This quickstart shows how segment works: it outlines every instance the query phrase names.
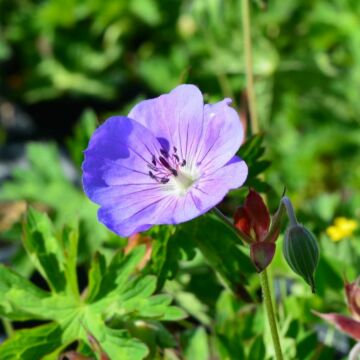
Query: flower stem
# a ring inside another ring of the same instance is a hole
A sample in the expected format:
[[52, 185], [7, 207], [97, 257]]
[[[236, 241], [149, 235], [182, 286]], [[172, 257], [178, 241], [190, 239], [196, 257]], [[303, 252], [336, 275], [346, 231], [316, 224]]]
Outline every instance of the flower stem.
[[264, 301], [266, 309], [272, 337], [275, 351], [275, 355], [277, 360], [283, 360], [283, 357], [280, 342], [275, 315], [274, 312], [268, 278], [267, 271], [265, 268], [260, 274], [260, 278]]
[[242, 13], [243, 35], [244, 48], [246, 67], [247, 95], [248, 97], [251, 125], [252, 133], [255, 134], [259, 132], [259, 126], [257, 113], [255, 93], [254, 88], [254, 84], [252, 52], [251, 28], [250, 13], [249, 4], [249, 0], [242, 0]]
[[3, 318], [2, 320], [2, 324], [4, 328], [5, 333], [9, 339], [14, 333], [14, 329], [13, 329], [11, 321], [9, 319]]
[[290, 223], [293, 226], [298, 225], [298, 222], [292, 205], [290, 199], [286, 196], [284, 196], [281, 200], [281, 204], [282, 204], [285, 206]]

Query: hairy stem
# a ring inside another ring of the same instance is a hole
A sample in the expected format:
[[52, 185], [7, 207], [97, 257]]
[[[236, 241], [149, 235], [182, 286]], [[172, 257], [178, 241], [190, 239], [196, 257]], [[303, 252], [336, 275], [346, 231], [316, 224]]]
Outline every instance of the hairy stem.
[[263, 296], [267, 314], [271, 333], [275, 351], [275, 355], [277, 360], [283, 360], [283, 357], [280, 342], [277, 326], [276, 320], [273, 307], [271, 295], [268, 278], [267, 271], [265, 268], [260, 274], [260, 280], [263, 293]]
[[244, 48], [246, 67], [247, 95], [248, 97], [249, 108], [252, 133], [255, 134], [259, 132], [259, 126], [257, 113], [256, 102], [254, 87], [253, 65], [252, 52], [251, 26], [249, 3], [249, 0], [242, 0], [242, 13], [243, 35]]

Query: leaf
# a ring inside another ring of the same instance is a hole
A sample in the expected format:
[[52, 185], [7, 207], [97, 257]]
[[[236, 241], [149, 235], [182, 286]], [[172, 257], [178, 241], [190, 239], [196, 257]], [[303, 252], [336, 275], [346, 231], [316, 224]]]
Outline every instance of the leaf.
[[0, 345], [1, 360], [17, 360], [42, 359], [45, 355], [50, 353], [62, 346], [62, 341], [61, 337], [62, 333], [60, 326], [54, 323], [44, 325], [35, 327], [35, 328], [23, 330], [19, 330], [10, 338]]
[[[206, 215], [194, 220], [190, 223], [186, 223], [179, 226], [179, 230], [175, 235], [175, 241], [182, 237], [188, 240], [196, 243], [208, 262], [221, 276], [233, 292], [249, 300], [249, 295], [244, 287], [247, 283], [246, 276], [255, 273], [255, 269], [251, 262], [249, 255], [242, 251], [237, 245], [234, 233], [224, 224], [212, 215]], [[227, 259], [226, 263], [222, 259]]]
[[210, 354], [208, 341], [208, 337], [204, 328], [200, 327], [193, 332], [192, 332], [187, 341], [184, 353], [186, 360], [207, 360], [210, 358]]
[[266, 359], [266, 351], [263, 339], [263, 336], [259, 336], [257, 337], [256, 337], [252, 344], [250, 348], [249, 354], [247, 359], [250, 360]]
[[31, 208], [30, 207], [27, 213], [26, 220], [24, 227], [24, 246], [36, 268], [48, 283], [52, 291], [59, 293], [63, 292], [66, 286], [66, 282], [63, 264], [64, 263], [63, 254], [60, 244], [55, 237], [51, 223], [47, 215], [39, 212]]
[[100, 286], [99, 290], [95, 298], [87, 299], [87, 302], [94, 302], [101, 298], [114, 296], [116, 297], [123, 290], [121, 286], [128, 285], [127, 282], [129, 276], [135, 269], [137, 265], [143, 257], [145, 252], [145, 246], [140, 246], [133, 250], [129, 255], [125, 257], [119, 252], [114, 256], [109, 266], [101, 279]]
[[316, 333], [312, 332], [306, 332], [305, 335], [298, 339], [296, 343], [296, 350], [297, 358], [302, 359], [311, 359], [310, 355], [316, 353], [316, 346], [318, 342], [317, 335]]
[[105, 227], [97, 221], [97, 206], [89, 201], [80, 188], [73, 184], [71, 179], [68, 179], [62, 166], [61, 156], [55, 144], [51, 143], [29, 143], [26, 147], [26, 156], [28, 164], [27, 168], [21, 167], [15, 167], [12, 173], [10, 181], [5, 181], [0, 190], [0, 200], [25, 200], [29, 202], [44, 205], [52, 210], [54, 217], [54, 225], [58, 230], [67, 223], [75, 219], [79, 219], [79, 248], [83, 257], [87, 258], [92, 255], [102, 242], [108, 239], [109, 233]]
[[42, 319], [42, 300], [48, 298], [48, 293], [40, 289], [24, 278], [2, 265], [0, 265], [0, 314], [11, 319], [16, 320]]
[[80, 119], [76, 125], [74, 129], [74, 133], [72, 137], [67, 140], [66, 144], [72, 158], [75, 164], [80, 168], [83, 161], [83, 152], [86, 148], [89, 142], [91, 136], [95, 130], [98, 122], [95, 112], [87, 108], [81, 115]]
[[269, 190], [269, 185], [263, 181], [259, 180], [257, 176], [264, 172], [271, 164], [272, 162], [261, 159], [265, 152], [265, 148], [263, 145], [264, 137], [262, 134], [258, 134], [252, 136], [242, 145], [237, 154], [239, 156], [245, 161], [249, 169], [246, 185], [250, 186], [261, 192], [265, 192], [265, 190]]
[[94, 257], [88, 276], [88, 280], [89, 284], [88, 285], [86, 301], [91, 302], [96, 298], [99, 293], [102, 281], [106, 271], [106, 262], [105, 257], [101, 254], [97, 252]]
[[257, 134], [248, 138], [246, 142], [242, 145], [238, 152], [238, 155], [244, 160], [249, 163], [254, 160], [255, 160], [263, 155], [265, 149], [262, 145], [263, 140], [264, 138], [262, 134]]
[[179, 269], [178, 262], [183, 259], [191, 260], [195, 255], [195, 244], [188, 238], [177, 236], [178, 228], [174, 228], [169, 226], [159, 226], [152, 230], [150, 234], [153, 239], [151, 262], [151, 271], [157, 275], [157, 289], [161, 289], [167, 279], [173, 279], [176, 275]]
[[[149, 275], [135, 274], [137, 267], [144, 256], [145, 246], [136, 247], [126, 256], [119, 252], [115, 254], [109, 265], [107, 265], [104, 256], [100, 253], [95, 256], [89, 272], [89, 285], [87, 296], [81, 298], [78, 291], [79, 287], [76, 274], [78, 233], [76, 228], [67, 226], [56, 236], [51, 223], [46, 215], [30, 209], [24, 225], [24, 242], [27, 252], [49, 285], [50, 291], [41, 290], [23, 277], [0, 265], [0, 313], [12, 320], [31, 320], [35, 319], [49, 321], [49, 327], [58, 329], [56, 344], [50, 337], [48, 345], [46, 336], [42, 337], [41, 344], [34, 340], [34, 348], [30, 343], [25, 346], [27, 351], [32, 354], [39, 348], [43, 352], [44, 358], [54, 360], [62, 347], [75, 342], [86, 343], [90, 349], [96, 343], [100, 349], [112, 359], [140, 360], [147, 356], [148, 350], [145, 344], [133, 337], [127, 329], [138, 320], [181, 320], [185, 315], [181, 309], [171, 306], [172, 299], [169, 295], [161, 294], [153, 295], [156, 288], [156, 277]], [[0, 345], [0, 354], [4, 353], [2, 347], [9, 343], [14, 348], [23, 349], [22, 341], [43, 328], [21, 331], [22, 337], [13, 336], [5, 345]], [[117, 327], [111, 322], [116, 319]], [[59, 274], [51, 274], [55, 270]]]
[[66, 284], [67, 290], [72, 292], [75, 296], [79, 295], [79, 291], [77, 277], [77, 259], [78, 245], [79, 233], [77, 227], [65, 226], [62, 233], [62, 242], [64, 257], [64, 263], [63, 263], [66, 280]]

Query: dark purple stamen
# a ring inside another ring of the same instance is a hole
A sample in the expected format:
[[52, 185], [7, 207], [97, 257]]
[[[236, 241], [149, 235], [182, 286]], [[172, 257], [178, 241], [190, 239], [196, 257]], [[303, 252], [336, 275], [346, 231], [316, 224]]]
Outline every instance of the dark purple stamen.
[[160, 149], [160, 153], [165, 157], [168, 158], [169, 156], [168, 152], [166, 150], [162, 149]]
[[169, 155], [169, 154], [165, 149], [161, 148], [160, 151], [161, 155], [157, 157], [153, 154], [150, 162], [147, 163], [148, 168], [152, 170], [149, 172], [149, 176], [153, 179], [160, 183], [165, 184], [170, 181], [170, 176], [178, 176], [178, 171], [179, 167], [182, 167], [186, 165], [186, 160], [184, 159], [181, 161], [179, 156], [177, 154], [177, 148], [173, 145], [173, 153]]
[[167, 161], [166, 159], [161, 156], [159, 158], [160, 163], [166, 168], [169, 170], [171, 170], [172, 169], [170, 165]]
[[148, 168], [149, 168], [154, 171], [158, 171], [157, 170], [156, 166], [155, 166], [151, 164], [147, 164]]
[[156, 158], [154, 154], [152, 157], [152, 163], [155, 167], [156, 165]]

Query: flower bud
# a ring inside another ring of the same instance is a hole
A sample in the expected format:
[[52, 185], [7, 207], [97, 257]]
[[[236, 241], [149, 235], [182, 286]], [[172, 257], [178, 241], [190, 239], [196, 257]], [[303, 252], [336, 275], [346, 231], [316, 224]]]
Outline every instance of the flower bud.
[[291, 225], [286, 232], [283, 247], [283, 253], [287, 262], [294, 272], [301, 276], [311, 287], [313, 294], [315, 290], [314, 274], [319, 260], [319, 250], [317, 241], [314, 235], [301, 224], [297, 224], [295, 225]]
[[252, 261], [258, 272], [262, 272], [271, 262], [273, 258], [275, 253], [276, 245], [274, 242], [256, 242], [250, 245], [250, 256]]

